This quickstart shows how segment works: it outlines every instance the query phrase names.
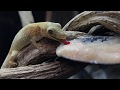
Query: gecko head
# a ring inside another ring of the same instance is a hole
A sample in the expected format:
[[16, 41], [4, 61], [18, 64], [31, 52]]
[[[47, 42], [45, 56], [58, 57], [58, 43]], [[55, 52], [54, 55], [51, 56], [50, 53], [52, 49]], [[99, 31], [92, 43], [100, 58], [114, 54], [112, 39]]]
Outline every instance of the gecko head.
[[51, 24], [47, 29], [47, 33], [48, 33], [50, 38], [60, 42], [64, 42], [62, 43], [67, 44], [66, 36], [65, 33], [66, 32], [61, 29], [61, 25], [58, 23], [51, 23]]

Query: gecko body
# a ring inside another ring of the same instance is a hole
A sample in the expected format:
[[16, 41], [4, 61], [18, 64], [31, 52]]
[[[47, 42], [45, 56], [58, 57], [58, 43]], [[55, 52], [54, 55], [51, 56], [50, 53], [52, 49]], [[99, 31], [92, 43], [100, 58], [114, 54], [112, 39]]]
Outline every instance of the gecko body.
[[39, 23], [35, 23], [29, 24], [22, 28], [16, 35], [13, 40], [9, 51], [7, 56], [4, 61], [1, 67], [2, 68], [11, 68], [17, 66], [17, 63], [14, 61], [18, 53], [22, 48], [31, 43], [34, 44], [34, 45], [37, 49], [38, 45], [38, 43], [36, 43], [37, 39], [39, 39], [39, 40], [43, 38], [44, 37], [45, 37], [59, 41], [59, 42], [68, 43], [66, 40], [66, 36], [64, 32], [61, 28], [61, 25], [59, 23], [49, 22], [37, 22]]

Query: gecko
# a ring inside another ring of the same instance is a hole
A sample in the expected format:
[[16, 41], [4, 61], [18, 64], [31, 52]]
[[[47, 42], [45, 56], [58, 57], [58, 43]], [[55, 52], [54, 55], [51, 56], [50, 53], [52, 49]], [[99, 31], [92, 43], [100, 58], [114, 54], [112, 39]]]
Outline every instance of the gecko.
[[37, 41], [42, 39], [44, 37], [58, 41], [65, 44], [69, 44], [69, 41], [66, 40], [66, 36], [64, 32], [61, 28], [61, 24], [53, 22], [37, 22], [35, 23], [31, 23], [25, 26], [21, 29], [19, 31], [15, 36], [13, 40], [9, 51], [1, 67], [2, 68], [13, 68], [17, 66], [17, 62], [16, 64], [15, 59], [20, 50], [26, 46], [27, 45], [31, 43], [32, 44], [38, 49], [39, 49], [39, 45], [41, 44], [37, 43]]

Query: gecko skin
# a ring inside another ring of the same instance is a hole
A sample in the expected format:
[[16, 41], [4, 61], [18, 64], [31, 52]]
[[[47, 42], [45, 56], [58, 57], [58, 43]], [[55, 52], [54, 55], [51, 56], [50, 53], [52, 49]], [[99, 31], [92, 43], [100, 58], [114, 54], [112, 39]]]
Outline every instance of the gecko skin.
[[43, 38], [44, 37], [45, 37], [56, 40], [60, 42], [63, 42], [65, 45], [65, 40], [67, 43], [66, 38], [66, 36], [64, 32], [61, 28], [61, 25], [59, 23], [47, 22], [37, 22], [39, 23], [35, 23], [29, 24], [22, 28], [16, 35], [13, 40], [9, 51], [7, 56], [2, 65], [1, 68], [11, 68], [17, 66], [17, 64], [14, 60], [16, 57], [18, 53], [22, 48], [31, 43], [37, 48], [38, 48], [38, 43], [36, 43], [37, 39], [39, 39], [39, 40]]

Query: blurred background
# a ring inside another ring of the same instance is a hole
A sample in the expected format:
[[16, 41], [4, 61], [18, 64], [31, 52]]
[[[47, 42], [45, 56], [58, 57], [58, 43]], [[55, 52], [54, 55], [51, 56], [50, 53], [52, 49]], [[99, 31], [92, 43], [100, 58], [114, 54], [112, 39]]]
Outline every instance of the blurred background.
[[[5, 58], [8, 53], [10, 47], [13, 39], [16, 34], [21, 28], [30, 23], [36, 22], [40, 22], [49, 21], [61, 23], [62, 27], [70, 20], [75, 16], [84, 11], [0, 11], [0, 66], [1, 66]], [[86, 67], [79, 73], [69, 78], [70, 79], [109, 79], [120, 78], [119, 75], [120, 75], [118, 71], [119, 71], [120, 67], [120, 65], [89, 65]]]

